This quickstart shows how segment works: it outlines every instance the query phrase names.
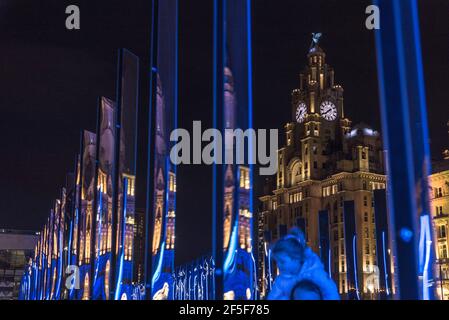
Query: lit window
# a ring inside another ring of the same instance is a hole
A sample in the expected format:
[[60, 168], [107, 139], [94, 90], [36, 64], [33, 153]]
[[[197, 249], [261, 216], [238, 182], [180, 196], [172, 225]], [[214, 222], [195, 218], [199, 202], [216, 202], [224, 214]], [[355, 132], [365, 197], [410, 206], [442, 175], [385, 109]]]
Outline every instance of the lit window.
[[446, 229], [445, 225], [440, 225], [438, 228], [438, 237], [441, 238], [446, 238]]
[[243, 171], [245, 172], [245, 189], [249, 190], [250, 188], [250, 182], [249, 171], [245, 171], [247, 170]]

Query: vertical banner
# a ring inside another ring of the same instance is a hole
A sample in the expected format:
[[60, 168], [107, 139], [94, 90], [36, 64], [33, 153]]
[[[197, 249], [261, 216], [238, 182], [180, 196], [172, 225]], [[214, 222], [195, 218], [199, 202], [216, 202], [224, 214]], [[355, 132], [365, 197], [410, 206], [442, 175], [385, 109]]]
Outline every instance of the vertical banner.
[[68, 277], [73, 271], [73, 267], [76, 263], [74, 248], [76, 236], [75, 237], [76, 217], [76, 207], [77, 185], [79, 166], [79, 156], [76, 156], [74, 171], [67, 175], [66, 186], [66, 197], [65, 212], [66, 216], [65, 229], [66, 235], [65, 233], [64, 247], [67, 248], [65, 254], [66, 254], [65, 261], [62, 271], [63, 273], [63, 277], [62, 284], [64, 292], [64, 300], [72, 300], [74, 297], [74, 293], [75, 279], [72, 278], [68, 279]]
[[347, 272], [348, 294], [348, 300], [360, 300], [360, 292], [358, 280], [358, 276], [357, 241], [356, 227], [355, 212], [354, 201], [344, 201], [344, 232], [345, 246], [346, 260]]
[[263, 283], [261, 286], [263, 291], [261, 291], [261, 295], [263, 294], [265, 298], [270, 291], [271, 291], [273, 280], [273, 265], [271, 257], [271, 249], [269, 244], [270, 244], [272, 240], [272, 236], [271, 231], [267, 230], [265, 230], [263, 240], [264, 238], [264, 261], [263, 265], [264, 267], [264, 273], [261, 275]]
[[[306, 231], [306, 226], [305, 222], [306, 222], [305, 218], [297, 218], [296, 221], [296, 225], [299, 229], [303, 231], [305, 236], [306, 236], [307, 230]], [[285, 235], [287, 233], [285, 233], [282, 235], [279, 233], [280, 237], [281, 236]]]
[[131, 299], [133, 292], [133, 288], [132, 284], [133, 278], [133, 245], [134, 233], [135, 199], [136, 161], [137, 125], [138, 98], [139, 82], [139, 59], [132, 53], [125, 49], [120, 49], [119, 56], [118, 99], [119, 103], [116, 114], [118, 123], [116, 132], [115, 143], [115, 154], [119, 159], [115, 158], [118, 172], [116, 184], [117, 188], [117, 197], [115, 198], [117, 211], [117, 254], [115, 267], [117, 271], [114, 276], [116, 280], [115, 289], [115, 300], [126, 300]]
[[[74, 182], [75, 184], [73, 190], [71, 208], [72, 206], [72, 218], [70, 234], [70, 241], [69, 250], [70, 258], [69, 263], [71, 272], [75, 272], [72, 269], [79, 266], [79, 248], [80, 220], [80, 208], [81, 186], [81, 176], [82, 158], [80, 154], [78, 154], [76, 160]], [[72, 281], [70, 283], [70, 287], [68, 295], [69, 300], [73, 300], [77, 298], [76, 278], [71, 277]], [[84, 137], [82, 134], [80, 145], [80, 153], [83, 149], [83, 143]]]
[[37, 300], [38, 283], [39, 269], [40, 258], [41, 236], [42, 233], [40, 233], [35, 248], [34, 255], [31, 267], [30, 291], [29, 299], [27, 300]]
[[42, 235], [42, 247], [41, 252], [42, 258], [39, 283], [39, 300], [44, 300], [45, 298], [45, 284], [47, 265], [47, 239], [48, 220], [47, 218], [47, 222], [44, 227]]
[[38, 295], [37, 293], [38, 300], [43, 300], [45, 296], [44, 297], [45, 291], [45, 286], [46, 264], [46, 254], [47, 236], [46, 238], [48, 224], [46, 224], [43, 229], [41, 236], [40, 262], [39, 270], [38, 289]]
[[91, 276], [90, 272], [91, 254], [91, 238], [93, 235], [92, 225], [93, 207], [95, 187], [94, 183], [95, 177], [96, 145], [96, 134], [89, 131], [84, 131], [83, 136], [82, 165], [81, 169], [79, 209], [80, 207], [79, 224], [79, 239], [78, 262], [80, 279], [80, 289], [78, 293], [78, 299], [86, 300], [90, 298], [90, 286]]
[[93, 299], [98, 300], [108, 300], [110, 296], [110, 280], [112, 241], [112, 209], [113, 185], [112, 180], [114, 159], [115, 139], [115, 110], [116, 106], [115, 102], [103, 96], [100, 101], [99, 109], [99, 124], [97, 131], [99, 147], [97, 175], [97, 198], [96, 213], [97, 217], [96, 246], [97, 257], [94, 271], [96, 280], [93, 295]]
[[[225, 137], [224, 149], [221, 146], [222, 155], [233, 154], [234, 161], [230, 164], [227, 160], [225, 165], [215, 162], [213, 170], [214, 185], [213, 196], [213, 256], [216, 262], [215, 299], [238, 300], [251, 300], [257, 297], [256, 265], [253, 253], [252, 230], [253, 223], [252, 219], [253, 211], [252, 165], [256, 156], [252, 153], [255, 141], [253, 133], [244, 134], [239, 143], [247, 144], [243, 155], [239, 154], [234, 144], [235, 133], [240, 130], [245, 131], [252, 128], [252, 81], [251, 48], [251, 1], [227, 0], [215, 0], [214, 7], [214, 127], [220, 131]], [[243, 156], [243, 161], [237, 161], [238, 156]], [[214, 142], [218, 141], [219, 137], [214, 137]]]
[[390, 254], [391, 249], [389, 233], [388, 216], [386, 198], [386, 191], [383, 189], [373, 190], [374, 196], [375, 209], [376, 241], [377, 265], [379, 269], [378, 282], [379, 280], [380, 300], [392, 299], [394, 292], [391, 270], [391, 266], [392, 258]]
[[54, 271], [53, 296], [53, 300], [61, 300], [61, 282], [62, 278], [63, 258], [63, 241], [64, 219], [65, 210], [64, 208], [65, 204], [66, 192], [65, 188], [62, 188], [61, 199], [56, 200], [55, 207], [56, 216], [54, 236], [54, 243], [55, 241], [54, 250], [54, 254], [55, 266]]
[[[151, 263], [151, 273], [146, 281], [151, 288], [150, 299], [165, 300], [174, 298], [173, 285], [175, 238], [176, 200], [176, 167], [170, 160], [169, 150], [171, 149], [170, 132], [177, 127], [177, 104], [178, 94], [177, 90], [178, 70], [178, 1], [174, 0], [154, 1], [154, 14], [155, 34], [153, 34], [152, 60], [154, 76], [152, 91], [152, 102], [153, 116], [151, 125], [153, 129], [150, 135], [154, 135], [154, 148], [148, 152], [153, 166], [149, 166], [149, 170], [153, 171], [149, 176], [148, 184], [152, 193], [148, 202], [147, 224], [152, 223], [152, 247], [147, 246], [146, 259], [147, 268]], [[148, 258], [151, 253], [151, 262]], [[149, 224], [147, 230], [151, 229]]]
[[330, 245], [329, 222], [329, 214], [327, 210], [322, 210], [324, 211], [319, 211], [319, 253], [324, 267], [326, 271], [331, 278], [331, 262]]
[[47, 263], [45, 291], [45, 300], [51, 300], [52, 298], [53, 271], [54, 265], [53, 251], [54, 241], [55, 212], [54, 208], [50, 210], [50, 218], [48, 223], [47, 238]]

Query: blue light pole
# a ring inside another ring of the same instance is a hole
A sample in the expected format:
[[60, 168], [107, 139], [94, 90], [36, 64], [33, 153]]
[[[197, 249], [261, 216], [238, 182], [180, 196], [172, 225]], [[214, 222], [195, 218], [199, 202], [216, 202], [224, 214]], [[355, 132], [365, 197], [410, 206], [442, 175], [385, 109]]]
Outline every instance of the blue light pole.
[[432, 286], [433, 276], [434, 249], [432, 244], [431, 217], [429, 206], [428, 179], [430, 172], [430, 159], [425, 94], [420, 39], [417, 0], [375, 0], [374, 4], [380, 8], [380, 29], [375, 31], [382, 123], [383, 136], [387, 157], [389, 192], [388, 203], [392, 236], [395, 246], [394, 250], [398, 269], [399, 295], [401, 299], [433, 299], [433, 290]]

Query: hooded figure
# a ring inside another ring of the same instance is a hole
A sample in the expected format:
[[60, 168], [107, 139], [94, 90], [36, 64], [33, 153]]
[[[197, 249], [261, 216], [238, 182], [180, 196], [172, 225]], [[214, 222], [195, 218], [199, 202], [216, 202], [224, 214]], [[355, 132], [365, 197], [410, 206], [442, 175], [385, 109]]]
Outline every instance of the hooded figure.
[[306, 244], [303, 233], [298, 228], [293, 228], [288, 235], [276, 242], [272, 250], [274, 258], [281, 273], [276, 278], [273, 287], [268, 296], [268, 300], [338, 300], [340, 299], [336, 285], [325, 270], [319, 258]]

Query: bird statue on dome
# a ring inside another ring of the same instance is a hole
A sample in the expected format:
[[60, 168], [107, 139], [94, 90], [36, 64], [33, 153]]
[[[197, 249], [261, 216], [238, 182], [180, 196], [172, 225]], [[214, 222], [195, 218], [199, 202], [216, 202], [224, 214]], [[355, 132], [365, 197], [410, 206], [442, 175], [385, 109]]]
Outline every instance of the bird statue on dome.
[[322, 37], [322, 33], [312, 33], [312, 42], [310, 47], [311, 49], [316, 45], [318, 45], [318, 43], [321, 37]]

